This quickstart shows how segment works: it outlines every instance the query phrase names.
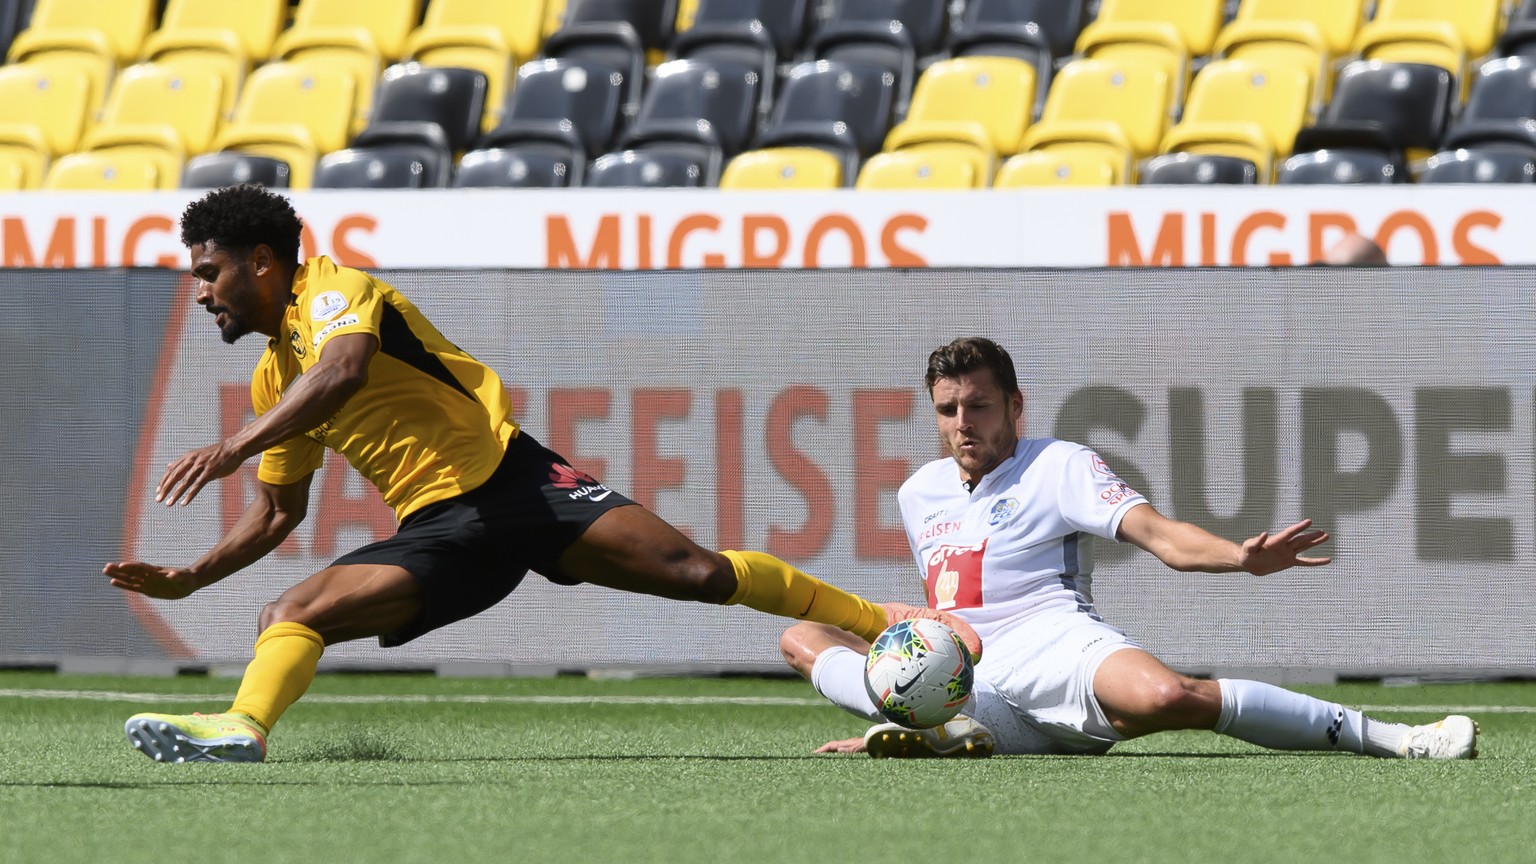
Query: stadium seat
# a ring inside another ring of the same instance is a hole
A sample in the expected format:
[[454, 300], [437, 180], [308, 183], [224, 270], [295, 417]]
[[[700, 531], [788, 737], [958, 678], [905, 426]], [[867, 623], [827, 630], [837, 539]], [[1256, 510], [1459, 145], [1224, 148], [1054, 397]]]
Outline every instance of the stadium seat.
[[366, 129], [356, 146], [326, 154], [316, 164], [311, 188], [330, 188], [411, 189], [444, 187], [451, 171], [452, 161], [447, 152], [416, 141], [398, 141], [385, 144], [369, 141]]
[[1001, 42], [1006, 42], [1022, 31], [1034, 30], [1044, 41], [1053, 57], [1064, 58], [1073, 53], [1082, 29], [1088, 20], [1088, 0], [968, 0], [960, 19], [954, 23], [950, 41], [955, 54], [979, 52], [961, 50], [961, 44], [973, 45], [986, 41], [992, 34]]
[[1057, 75], [1040, 121], [1027, 132], [1022, 146], [1029, 151], [1070, 151], [1078, 165], [1095, 153], [1099, 162], [1111, 166], [1117, 182], [1130, 182], [1136, 160], [1155, 154], [1170, 124], [1169, 91], [1163, 72], [1105, 61], [1079, 60], [1067, 64]]
[[[862, 34], [883, 33], [900, 37], [910, 46], [917, 57], [927, 57], [941, 51], [945, 44], [948, 31], [948, 0], [840, 0], [812, 35], [812, 44], [824, 44], [828, 40], [839, 41], [857, 37]], [[824, 57], [828, 55], [812, 47], [814, 57]]]
[[0, 192], [16, 192], [36, 188], [38, 184], [30, 179], [39, 170], [26, 154], [10, 150], [0, 143]]
[[811, 147], [823, 150], [840, 159], [843, 183], [850, 186], [857, 176], [862, 159], [880, 151], [890, 126], [895, 104], [895, 83], [880, 67], [867, 64], [815, 61], [795, 65], [786, 77], [769, 124], [756, 142], [757, 147]]
[[1482, 66], [1473, 78], [1469, 97], [1442, 143], [1443, 147], [1451, 150], [1489, 142], [1514, 142], [1536, 147], [1536, 58], [1515, 56], [1490, 61]]
[[1367, 0], [1242, 0], [1230, 27], [1237, 26], [1303, 23], [1312, 25], [1324, 41], [1329, 57], [1342, 57], [1350, 51], [1365, 19]]
[[870, 158], [859, 173], [855, 188], [861, 190], [962, 190], [980, 188], [986, 185], [987, 179], [979, 173], [973, 161], [961, 153], [910, 149], [901, 151], [878, 154]]
[[1190, 58], [1182, 36], [1173, 24], [1163, 21], [1100, 23], [1090, 24], [1079, 37], [1078, 52], [1081, 58], [1115, 63], [1137, 75], [1134, 69], [1143, 68], [1160, 73], [1170, 91], [1162, 102], [1176, 112], [1187, 90]]
[[1387, 152], [1368, 149], [1352, 149], [1342, 148], [1320, 150], [1296, 154], [1283, 161], [1277, 170], [1276, 183], [1282, 185], [1326, 185], [1383, 184], [1407, 182], [1408, 171]]
[[341, 149], [346, 144], [354, 105], [353, 77], [340, 70], [274, 61], [255, 70], [247, 82], [231, 123], [215, 138], [214, 149], [235, 150], [279, 158], [290, 166], [290, 185], [298, 190], [309, 188], [315, 161], [323, 154]]
[[1247, 158], [1196, 153], [1179, 152], [1162, 155], [1149, 160], [1140, 167], [1137, 182], [1141, 185], [1253, 185], [1260, 182], [1259, 167]]
[[99, 149], [108, 138], [116, 146], [133, 143], [180, 154], [182, 158], [207, 152], [222, 123], [223, 83], [211, 72], [180, 72], [150, 62], [129, 67], [115, 79], [97, 126], [86, 135], [80, 146], [84, 150]]
[[224, 151], [195, 156], [186, 163], [182, 177], [182, 187], [191, 189], [214, 188], [248, 183], [274, 188], [288, 188], [290, 184], [290, 169], [287, 163], [275, 158], [234, 151]]
[[1469, 54], [1454, 26], [1444, 21], [1410, 21], [1392, 22], [1384, 21], [1367, 25], [1357, 38], [1354, 52], [1361, 60], [1376, 60], [1390, 63], [1431, 65], [1444, 69], [1458, 81], [1463, 80]]
[[[951, 37], [951, 52], [954, 57], [1006, 57], [1020, 60], [1033, 66], [1036, 83], [1036, 91], [1031, 111], [1032, 118], [1038, 117], [1042, 110], [1055, 70], [1055, 55], [1048, 36], [1035, 22], [1024, 20], [996, 21], [974, 20], [961, 31]], [[975, 6], [986, 4], [971, 4], [966, 7], [968, 15]], [[994, 2], [992, 6], [1007, 9], [1004, 3]]]
[[11, 173], [21, 170], [21, 188], [35, 189], [41, 186], [51, 160], [76, 149], [90, 117], [90, 85], [84, 72], [64, 68], [40, 68], [31, 64], [0, 65], [0, 154]]
[[43, 184], [45, 190], [56, 191], [65, 190], [142, 192], [175, 187], [174, 180], [168, 185], [160, 175], [157, 161], [145, 152], [76, 152], [63, 156], [51, 165]]
[[149, 34], [143, 44], [142, 59], [188, 74], [212, 73], [222, 81], [223, 99], [220, 110], [226, 119], [232, 114], [243, 82], [250, 69], [268, 59], [277, 36], [286, 21], [288, 6], [287, 0], [243, 0], [237, 3], [212, 0], [169, 0], [159, 29]]
[[644, 144], [659, 141], [681, 141], [719, 149], [722, 161], [744, 149], [757, 131], [758, 77], [753, 69], [729, 63], [715, 63], [693, 60], [679, 60], [661, 64], [654, 71], [639, 112], [634, 122], [621, 138], [620, 148], [634, 150]]
[[507, 85], [515, 69], [535, 56], [542, 41], [541, 30], [544, 11], [544, 0], [433, 0], [428, 6], [423, 24], [411, 33], [404, 47], [405, 56], [424, 65], [474, 69], [485, 75], [487, 84], [486, 111], [482, 128], [489, 130], [499, 120]]
[[1488, 144], [1476, 148], [1450, 150], [1430, 156], [1418, 178], [1419, 183], [1536, 183], [1536, 148], [1513, 144]]
[[543, 36], [545, 40], [559, 29], [563, 21], [565, 13], [566, 0], [546, 0], [545, 7], [543, 30]]
[[543, 50], [547, 59], [567, 60], [588, 69], [602, 68], [610, 75], [618, 75], [624, 88], [622, 104], [624, 117], [631, 120], [639, 110], [647, 68], [646, 51], [633, 28], [626, 23], [613, 24], [587, 24], [577, 28], [561, 29], [546, 39]]
[[344, 70], [353, 80], [355, 114], [352, 129], [361, 129], [367, 122], [372, 106], [376, 84], [384, 65], [402, 58], [406, 40], [420, 18], [421, 0], [370, 0], [366, 3], [356, 3], [351, 0], [299, 0], [292, 26], [280, 34], [273, 47], [274, 59]]
[[1496, 47], [1497, 54], [1504, 57], [1515, 56], [1536, 56], [1536, 0], [1521, 0], [1518, 6], [1511, 12], [1507, 25], [1499, 37]]
[[1338, 75], [1333, 96], [1313, 127], [1303, 128], [1296, 137], [1295, 153], [1337, 148], [1394, 151], [1402, 155], [1396, 161], [1409, 162], [1425, 157], [1440, 147], [1456, 97], [1455, 81], [1448, 71], [1436, 66], [1360, 60], [1349, 64]]
[[59, 40], [72, 41], [75, 34], [98, 34], [106, 40], [108, 55], [116, 65], [128, 65], [138, 58], [145, 38], [152, 28], [158, 9], [157, 0], [36, 0], [28, 27], [17, 35], [11, 45], [11, 60], [29, 56]]
[[618, 25], [629, 27], [636, 35], [642, 48], [647, 52], [663, 50], [672, 39], [677, 15], [677, 0], [566, 0], [560, 31], [577, 31], [592, 25], [602, 28]]
[[1035, 93], [1035, 68], [1024, 61], [1007, 57], [965, 57], [934, 63], [923, 73], [916, 86], [906, 120], [889, 131], [884, 149], [892, 151], [923, 142], [948, 142], [974, 146], [990, 159], [1018, 153], [1025, 133], [1030, 124]]
[[1307, 122], [1312, 98], [1312, 81], [1303, 71], [1288, 65], [1266, 68], [1243, 60], [1223, 60], [1210, 63], [1195, 77], [1181, 122], [1170, 130], [1160, 146], [1165, 153], [1181, 152], [1235, 157], [1252, 161], [1262, 183], [1271, 183], [1275, 161], [1289, 157], [1297, 131]]
[[718, 187], [720, 170], [719, 149], [690, 144], [663, 142], [649, 146], [642, 150], [627, 150], [603, 155], [593, 162], [585, 178], [585, 186], [604, 188], [635, 187], [661, 188], [668, 187]]
[[786, 62], [794, 58], [806, 39], [812, 19], [810, 0], [696, 0], [687, 28], [676, 33], [671, 49], [677, 57], [698, 56], [698, 46], [714, 42], [756, 45], [769, 52], [780, 62]]
[[44, 71], [52, 78], [63, 79], [82, 75], [88, 84], [87, 99], [90, 111], [94, 114], [101, 106], [117, 67], [108, 38], [98, 30], [60, 30], [27, 37], [27, 30], [12, 43], [8, 58], [8, 65], [22, 64]]
[[726, 167], [721, 179], [720, 188], [726, 190], [777, 190], [800, 189], [829, 190], [844, 186], [843, 163], [838, 157], [826, 151], [814, 148], [781, 147], [749, 151], [736, 156]]
[[547, 59], [529, 62], [519, 69], [517, 84], [510, 94], [499, 125], [488, 133], [479, 147], [503, 148], [520, 141], [544, 141], [557, 143], [593, 158], [614, 148], [623, 125], [626, 87], [623, 77], [602, 67], [569, 60]]
[[1177, 32], [1185, 53], [1192, 56], [1206, 55], [1212, 52], [1217, 32], [1225, 22], [1225, 0], [1101, 0], [1096, 20], [1086, 28], [1080, 39], [1080, 45], [1085, 37], [1091, 43], [1095, 40], [1090, 32], [1101, 28], [1126, 24], [1164, 23], [1172, 25]]
[[550, 142], [530, 141], [509, 146], [468, 151], [462, 158], [453, 180], [453, 186], [460, 188], [495, 187], [548, 188], [573, 187], [582, 185], [586, 160], [581, 150]]
[[1269, 68], [1291, 66], [1304, 72], [1312, 83], [1311, 109], [1315, 114], [1331, 96], [1333, 75], [1332, 62], [1335, 55], [1323, 30], [1315, 21], [1303, 18], [1274, 20], [1251, 17], [1233, 21], [1218, 34], [1213, 59], [1245, 60]]
[[1424, 23], [1444, 23], [1451, 27], [1468, 58], [1482, 58], [1493, 49], [1503, 23], [1504, 0], [1396, 0], [1377, 0], [1373, 20], [1364, 27], [1356, 42], [1371, 41], [1371, 30], [1395, 28], [1400, 25], [1418, 25]]
[[993, 188], [1001, 189], [1046, 186], [1111, 186], [1117, 184], [1124, 169], [1117, 170], [1114, 161], [1100, 153], [1064, 148], [1024, 153], [1011, 157], [1002, 164], [993, 180]]
[[412, 61], [390, 66], [382, 76], [367, 130], [376, 132], [387, 126], [398, 137], [414, 127], [420, 140], [433, 138], [432, 130], [420, 127], [437, 127], [450, 152], [457, 153], [468, 149], [479, 136], [488, 90], [485, 75], [476, 69], [426, 67]]

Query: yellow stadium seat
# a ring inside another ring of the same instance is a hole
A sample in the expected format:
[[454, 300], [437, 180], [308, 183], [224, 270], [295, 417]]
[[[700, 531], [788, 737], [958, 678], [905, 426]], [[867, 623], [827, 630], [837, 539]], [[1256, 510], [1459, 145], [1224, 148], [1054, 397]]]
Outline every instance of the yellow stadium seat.
[[680, 33], [684, 32], [693, 26], [696, 16], [699, 0], [679, 0], [675, 22], [675, 32]]
[[1450, 24], [1470, 59], [1481, 58], [1490, 52], [1503, 27], [1504, 0], [1401, 0], [1378, 0], [1374, 17], [1367, 30], [1385, 25], [1410, 24], [1425, 22]]
[[1465, 81], [1470, 77], [1465, 75], [1468, 57], [1466, 47], [1455, 27], [1446, 21], [1388, 21], [1374, 22], [1363, 28], [1356, 41], [1355, 50], [1361, 60], [1372, 60], [1390, 63], [1415, 63], [1436, 66], [1446, 70], [1459, 81]]
[[1049, 150], [1025, 153], [1014, 156], [1004, 162], [993, 181], [993, 188], [1014, 188], [1048, 186], [1113, 186], [1122, 182], [1123, 166], [1096, 149], [1087, 148], [1079, 149], [1064, 146]]
[[292, 27], [280, 34], [273, 48], [273, 55], [281, 60], [344, 70], [354, 81], [355, 116], [352, 125], [355, 132], [366, 126], [378, 80], [384, 66], [402, 57], [409, 34], [419, 19], [422, 0], [370, 0], [366, 4], [348, 0], [300, 0]]
[[1034, 65], [1013, 57], [973, 56], [935, 62], [918, 79], [905, 121], [889, 131], [884, 149], [891, 151], [925, 141], [941, 141], [970, 144], [985, 152], [990, 159], [1018, 152], [1031, 119], [1036, 86]]
[[933, 149], [918, 148], [877, 154], [869, 159], [860, 172], [855, 185], [858, 190], [964, 190], [986, 186], [986, 178], [980, 175], [973, 161], [958, 152]]
[[88, 86], [87, 100], [92, 114], [100, 108], [117, 66], [110, 44], [104, 34], [94, 30], [55, 31], [42, 35], [35, 34], [25, 39], [19, 38], [13, 42], [8, 55], [10, 64], [20, 64], [47, 69], [50, 74], [60, 77], [84, 76]]
[[1262, 182], [1270, 182], [1276, 161], [1290, 156], [1298, 130], [1308, 122], [1312, 86], [1303, 71], [1287, 66], [1268, 68], [1247, 61], [1223, 60], [1210, 63], [1194, 79], [1182, 122], [1169, 131], [1162, 144], [1162, 152], [1185, 152], [1239, 157], [1254, 162]]
[[8, 165], [7, 172], [20, 171], [21, 188], [34, 189], [41, 185], [50, 161], [57, 156], [71, 152], [77, 147], [90, 115], [90, 85], [85, 75], [77, 70], [41, 67], [30, 64], [0, 66], [0, 158]]
[[1201, 56], [1212, 52], [1215, 38], [1225, 19], [1225, 0], [1102, 0], [1095, 25], [1110, 24], [1160, 22], [1171, 24], [1177, 30], [1186, 52], [1193, 56]]
[[730, 161], [721, 177], [720, 188], [727, 190], [779, 190], [802, 189], [827, 190], [843, 186], [841, 159], [829, 152], [807, 147], [769, 148], [741, 153]]
[[24, 191], [36, 187], [37, 183], [29, 183], [33, 165], [26, 155], [8, 150], [0, 142], [0, 192]]
[[100, 33], [107, 41], [109, 56], [119, 65], [131, 64], [139, 55], [142, 44], [153, 23], [158, 8], [156, 0], [37, 0], [27, 29], [18, 35], [12, 45], [12, 55], [31, 53], [32, 43], [83, 32]]
[[233, 111], [241, 85], [252, 67], [269, 59], [276, 38], [285, 23], [288, 3], [281, 0], [169, 0], [160, 28], [146, 38], [143, 48], [143, 59], [189, 74], [196, 72], [211, 73], [218, 76], [223, 86], [222, 114], [227, 118]]
[[1169, 91], [1163, 71], [1099, 60], [1076, 60], [1057, 73], [1040, 120], [1027, 132], [1023, 143], [1026, 150], [1052, 152], [1067, 147], [1074, 153], [1095, 151], [1101, 159], [1115, 165], [1117, 182], [1130, 182], [1135, 160], [1155, 154], [1170, 124]]
[[425, 22], [408, 37], [404, 50], [408, 57], [424, 65], [469, 68], [485, 73], [487, 80], [486, 113], [483, 123], [485, 129], [493, 128], [499, 120], [506, 90], [515, 69], [538, 53], [545, 5], [544, 0], [434, 0], [428, 7]]
[[184, 157], [207, 152], [221, 124], [222, 82], [210, 72], [183, 72], [155, 64], [138, 64], [123, 71], [115, 80], [97, 126], [85, 136], [80, 149], [91, 150], [103, 146], [104, 137], [120, 144], [132, 141], [177, 152]]
[[1367, 0], [1242, 0], [1233, 23], [1244, 25], [1261, 23], [1276, 24], [1304, 22], [1314, 25], [1327, 46], [1327, 53], [1332, 57], [1341, 57], [1350, 51], [1365, 18]]
[[161, 176], [156, 161], [144, 154], [111, 151], [75, 153], [63, 156], [50, 167], [42, 188], [49, 190], [117, 191], [136, 192], [176, 188], [178, 178], [172, 177], [168, 185]]
[[1304, 20], [1271, 21], [1265, 20], [1233, 21], [1219, 34], [1214, 54], [1216, 59], [1244, 60], [1266, 67], [1289, 66], [1303, 71], [1312, 82], [1312, 109], [1319, 110], [1331, 95], [1333, 57], [1327, 40], [1314, 22]]
[[289, 163], [292, 188], [309, 189], [315, 162], [322, 155], [345, 147], [354, 105], [354, 85], [350, 76], [339, 70], [275, 61], [255, 70], [246, 84], [232, 122], [214, 139], [213, 150], [238, 150], [276, 158]]
[[1173, 25], [1165, 22], [1126, 22], [1122, 23], [1095, 23], [1084, 29], [1079, 38], [1078, 53], [1082, 58], [1120, 63], [1129, 68], [1140, 67], [1160, 71], [1170, 91], [1165, 103], [1171, 106], [1181, 103], [1187, 86], [1190, 58], [1181, 36]]

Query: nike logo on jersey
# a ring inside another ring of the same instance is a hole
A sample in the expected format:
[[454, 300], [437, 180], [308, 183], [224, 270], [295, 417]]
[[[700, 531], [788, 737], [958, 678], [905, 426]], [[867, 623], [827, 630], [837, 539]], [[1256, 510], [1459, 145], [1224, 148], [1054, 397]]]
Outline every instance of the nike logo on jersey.
[[612, 490], [605, 490], [599, 495], [593, 495], [590, 500], [594, 501], [600, 501], [612, 494]]

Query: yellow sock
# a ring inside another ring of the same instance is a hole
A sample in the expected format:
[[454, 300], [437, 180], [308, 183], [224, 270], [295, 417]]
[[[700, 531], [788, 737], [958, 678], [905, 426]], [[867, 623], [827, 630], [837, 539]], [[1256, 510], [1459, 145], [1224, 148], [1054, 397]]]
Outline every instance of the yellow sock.
[[886, 628], [886, 612], [878, 605], [840, 589], [801, 571], [774, 556], [758, 552], [724, 551], [723, 555], [731, 560], [738, 582], [737, 589], [726, 605], [739, 604], [780, 616], [814, 621], [838, 627], [871, 642]]
[[269, 627], [259, 635], [255, 647], [255, 656], [248, 666], [230, 711], [246, 715], [269, 731], [288, 707], [304, 694], [313, 679], [324, 645], [323, 638], [315, 631], [304, 625], [291, 622], [280, 622]]

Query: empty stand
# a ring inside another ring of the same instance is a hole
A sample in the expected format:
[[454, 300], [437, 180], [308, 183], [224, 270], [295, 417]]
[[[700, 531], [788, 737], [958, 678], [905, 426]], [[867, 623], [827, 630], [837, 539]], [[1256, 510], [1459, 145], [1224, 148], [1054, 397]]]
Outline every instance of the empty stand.
[[405, 55], [425, 65], [474, 69], [485, 75], [487, 84], [485, 128], [491, 128], [497, 120], [513, 70], [537, 54], [542, 40], [544, 0], [433, 0], [428, 6], [423, 24], [411, 33], [404, 47]]
[[243, 0], [237, 3], [214, 0], [169, 0], [160, 27], [145, 39], [142, 51], [143, 59], [189, 74], [213, 73], [221, 80], [223, 91], [221, 113], [227, 116], [232, 113], [241, 86], [250, 69], [270, 57], [275, 40], [286, 21], [288, 5], [286, 0]]
[[826, 61], [814, 61], [795, 65], [787, 75], [768, 126], [756, 142], [759, 148], [809, 147], [826, 151], [840, 160], [843, 185], [853, 184], [863, 159], [879, 151], [890, 127], [896, 98], [894, 81], [879, 67], [867, 64]]
[[90, 116], [90, 85], [85, 74], [77, 70], [14, 64], [0, 67], [0, 152], [10, 176], [19, 175], [21, 188], [34, 189], [41, 185], [51, 160], [76, 149]]
[[791, 61], [805, 42], [812, 19], [810, 0], [697, 0], [688, 28], [675, 35], [672, 47], [678, 57], [697, 56], [701, 46], [713, 44], [754, 46], [761, 52], [781, 61]]
[[87, 83], [87, 99], [92, 113], [100, 108], [117, 67], [111, 44], [104, 34], [94, 28], [68, 31], [52, 31], [40, 34], [33, 31], [24, 31], [11, 45], [8, 58], [10, 65], [23, 64], [46, 72], [56, 78], [82, 76]]
[[1454, 149], [1492, 142], [1511, 142], [1536, 147], [1536, 59], [1516, 56], [1490, 61], [1481, 67], [1471, 83], [1471, 93], [1455, 124], [1448, 132], [1443, 142], [1445, 149]]
[[645, 51], [662, 50], [673, 37], [677, 9], [676, 0], [566, 0], [560, 31], [577, 31], [590, 26], [605, 28], [617, 25], [627, 27], [633, 31]]
[[1500, 36], [1496, 46], [1497, 53], [1501, 56], [1536, 56], [1536, 0], [1521, 0], [1520, 4], [1510, 14], [1508, 24]]
[[1095, 159], [1113, 173], [1117, 183], [1130, 181], [1136, 160], [1155, 154], [1169, 126], [1169, 90], [1165, 75], [1158, 70], [1100, 60], [1078, 60], [1070, 63], [1057, 74], [1040, 121], [1027, 132], [1023, 144], [1026, 150], [1047, 152], [1061, 156], [1068, 154], [1075, 165], [1082, 166]]
[[1263, 183], [1272, 180], [1275, 161], [1290, 156], [1297, 131], [1307, 122], [1312, 93], [1312, 80], [1303, 71], [1287, 65], [1268, 68], [1244, 60], [1223, 60], [1210, 63], [1195, 77], [1181, 122], [1169, 131], [1161, 146], [1165, 153], [1185, 152], [1236, 158], [1253, 162]]
[[183, 155], [195, 155], [208, 151], [222, 123], [223, 82], [211, 72], [182, 71], [150, 62], [125, 69], [115, 80], [98, 124], [86, 137], [81, 149], [95, 149], [108, 140], [117, 144], [133, 143]]
[[463, 156], [453, 180], [453, 186], [462, 188], [477, 187], [562, 188], [582, 185], [586, 161], [578, 150], [534, 141], [509, 146], [470, 151]]
[[879, 154], [869, 159], [860, 172], [855, 187], [861, 190], [962, 190], [982, 188], [989, 180], [977, 167], [974, 161], [962, 153], [930, 150], [906, 150]]
[[623, 23], [613, 24], [588, 24], [569, 29], [563, 28], [548, 37], [544, 44], [544, 55], [550, 59], [566, 60], [590, 69], [600, 68], [620, 77], [624, 88], [623, 109], [626, 118], [631, 118], [638, 112], [647, 68], [646, 51], [633, 27]]
[[1259, 168], [1251, 161], [1245, 158], [1197, 153], [1178, 152], [1159, 156], [1147, 161], [1139, 172], [1138, 183], [1144, 185], [1252, 185], [1261, 182]]
[[593, 162], [585, 180], [585, 186], [605, 188], [628, 187], [717, 187], [721, 168], [717, 150], [686, 145], [676, 146], [657, 144], [642, 150], [629, 150], [604, 155]]
[[1302, 24], [1301, 30], [1314, 30], [1322, 40], [1330, 57], [1342, 57], [1350, 51], [1365, 19], [1367, 0], [1241, 0], [1231, 27], [1244, 28], [1254, 25], [1282, 25], [1277, 29], [1283, 32], [1285, 25]]
[[1374, 18], [1363, 27], [1356, 43], [1378, 41], [1375, 33], [1403, 33], [1410, 39], [1424, 25], [1448, 24], [1467, 58], [1481, 58], [1492, 50], [1498, 38], [1502, 22], [1504, 0], [1376, 0]]
[[1536, 148], [1511, 144], [1489, 144], [1470, 149], [1457, 149], [1436, 154], [1428, 159], [1419, 178], [1419, 183], [1536, 183]]
[[1035, 69], [1030, 63], [1012, 57], [964, 57], [933, 63], [917, 82], [907, 119], [889, 132], [884, 149], [891, 151], [927, 144], [958, 145], [975, 149], [982, 157], [989, 178], [992, 159], [1017, 153], [1029, 126], [1035, 94]]
[[414, 133], [422, 141], [441, 142], [449, 152], [460, 152], [468, 148], [479, 136], [488, 90], [485, 75], [476, 69], [427, 67], [414, 62], [392, 65], [382, 76], [367, 131], [378, 132], [386, 127], [398, 138]]
[[73, 34], [91, 33], [98, 34], [105, 39], [109, 57], [118, 65], [127, 65], [137, 59], [146, 36], [151, 30], [158, 11], [157, 0], [36, 0], [28, 25], [12, 42], [12, 58], [28, 56], [51, 44], [72, 41]]
[[955, 22], [952, 34], [952, 44], [956, 53], [980, 53], [968, 47], [990, 41], [999, 43], [999, 51], [1006, 51], [1008, 43], [1018, 41], [1032, 44], [1038, 37], [1047, 47], [1054, 58], [1064, 58], [1072, 54], [1082, 30], [1088, 19], [1088, 0], [967, 0], [961, 18]]
[[1317, 120], [1316, 126], [1302, 129], [1295, 140], [1295, 152], [1340, 148], [1374, 150], [1399, 153], [1397, 161], [1411, 161], [1435, 151], [1444, 135], [1456, 96], [1455, 80], [1447, 70], [1433, 65], [1388, 63], [1362, 60], [1353, 62], [1338, 74], [1333, 97]]
[[301, 0], [295, 12], [293, 25], [279, 36], [273, 48], [274, 57], [286, 61], [342, 70], [352, 78], [355, 114], [352, 128], [359, 129], [366, 124], [372, 106], [376, 84], [384, 65], [402, 57], [406, 40], [420, 18], [421, 0], [370, 0], [366, 3], [356, 3], [351, 0]]
[[720, 185], [724, 190], [777, 190], [800, 189], [829, 190], [843, 186], [843, 168], [838, 157], [825, 151], [814, 148], [784, 147], [745, 152], [732, 159], [722, 175]]
[[341, 70], [274, 61], [254, 71], [245, 86], [233, 120], [215, 140], [214, 149], [233, 149], [277, 158], [289, 164], [291, 187], [308, 189], [315, 161], [325, 153], [341, 149], [346, 143], [353, 113], [354, 85], [352, 77]]
[[510, 95], [501, 123], [487, 135], [481, 147], [503, 147], [520, 142], [541, 141], [559, 144], [577, 155], [575, 160], [600, 155], [615, 146], [624, 121], [626, 83], [621, 75], [603, 67], [570, 60], [548, 59], [526, 63], [518, 72], [518, 83]]
[[628, 150], [656, 140], [682, 142], [718, 149], [723, 159], [742, 151], [757, 131], [757, 109], [759, 79], [754, 70], [735, 64], [688, 60], [661, 63], [655, 70], [635, 122], [622, 137], [620, 146]]
[[1408, 173], [1402, 164], [1389, 153], [1377, 150], [1340, 148], [1298, 153], [1285, 160], [1277, 170], [1276, 183], [1283, 185], [1328, 185], [1385, 184], [1407, 182]]
[[446, 152], [413, 140], [387, 142], [368, 138], [366, 130], [357, 146], [326, 154], [316, 164], [312, 188], [347, 188], [402, 189], [433, 188], [445, 186], [453, 163]]
[[1158, 25], [1165, 24], [1173, 26], [1186, 53], [1195, 56], [1205, 55], [1212, 51], [1217, 33], [1225, 22], [1225, 0], [1101, 0], [1096, 20], [1086, 28], [1083, 37], [1092, 43], [1095, 38], [1092, 32], [1108, 27], [1124, 27], [1130, 29], [1149, 24]]
[[1144, 69], [1159, 73], [1170, 93], [1161, 101], [1172, 109], [1182, 103], [1187, 86], [1191, 58], [1182, 36], [1174, 25], [1165, 21], [1096, 23], [1085, 28], [1079, 39], [1078, 52], [1082, 59], [1100, 60], [1115, 63], [1134, 74], [1143, 74], [1136, 70]]
[[183, 170], [182, 183], [183, 188], [214, 188], [247, 183], [261, 185], [270, 188], [288, 188], [290, 184], [290, 169], [287, 163], [277, 158], [234, 151], [224, 151], [201, 155], [188, 160]]
[[[834, 39], [845, 39], [883, 32], [903, 39], [920, 58], [935, 54], [944, 47], [948, 31], [948, 0], [841, 0], [833, 8], [832, 13], [813, 34], [812, 40], [816, 45]], [[826, 56], [822, 51], [812, 48], [816, 57]]]

